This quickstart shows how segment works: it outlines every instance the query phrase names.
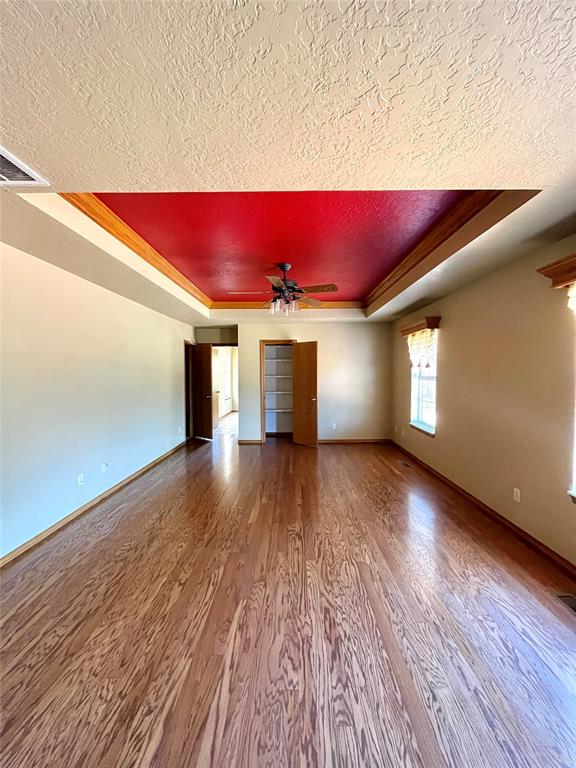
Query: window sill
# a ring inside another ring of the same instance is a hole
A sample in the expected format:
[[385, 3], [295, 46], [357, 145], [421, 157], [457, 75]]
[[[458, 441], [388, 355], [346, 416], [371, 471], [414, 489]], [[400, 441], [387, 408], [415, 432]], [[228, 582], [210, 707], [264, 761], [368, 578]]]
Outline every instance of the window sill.
[[567, 493], [571, 499], [572, 503], [575, 503], [576, 505], [576, 490], [568, 490]]
[[429, 437], [434, 438], [436, 433], [431, 428], [421, 424], [410, 422], [409, 426], [414, 429]]

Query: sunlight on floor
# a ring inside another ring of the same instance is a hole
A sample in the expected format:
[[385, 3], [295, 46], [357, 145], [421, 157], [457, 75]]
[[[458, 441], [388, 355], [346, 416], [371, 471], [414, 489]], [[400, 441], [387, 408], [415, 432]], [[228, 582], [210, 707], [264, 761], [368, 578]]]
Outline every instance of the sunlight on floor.
[[225, 434], [230, 434], [237, 438], [238, 432], [238, 425], [239, 415], [237, 411], [233, 411], [222, 417], [214, 429], [214, 435]]

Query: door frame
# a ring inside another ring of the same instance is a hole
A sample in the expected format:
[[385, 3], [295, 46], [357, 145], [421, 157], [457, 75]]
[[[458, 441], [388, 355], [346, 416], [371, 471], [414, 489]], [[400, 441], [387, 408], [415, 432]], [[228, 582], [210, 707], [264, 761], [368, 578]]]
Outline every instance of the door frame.
[[261, 441], [263, 445], [266, 441], [266, 416], [265, 387], [265, 347], [268, 345], [272, 345], [276, 346], [281, 345], [289, 345], [291, 346], [297, 343], [297, 340], [288, 340], [284, 339], [280, 340], [266, 339], [260, 339], [260, 399], [261, 421]]
[[[197, 343], [189, 340], [184, 340], [184, 375], [185, 381], [184, 385], [185, 393], [185, 434], [186, 440], [190, 440], [194, 439], [194, 426], [193, 422], [194, 400], [194, 389], [192, 355], [192, 349]], [[230, 343], [210, 343], [210, 347], [231, 347], [238, 348], [238, 342]]]

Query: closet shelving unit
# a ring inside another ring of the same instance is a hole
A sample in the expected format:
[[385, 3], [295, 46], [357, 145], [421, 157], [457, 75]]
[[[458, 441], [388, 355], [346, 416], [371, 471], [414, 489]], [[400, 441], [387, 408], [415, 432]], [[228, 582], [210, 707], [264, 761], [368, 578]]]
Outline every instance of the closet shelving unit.
[[292, 396], [293, 392], [292, 365], [292, 346], [288, 344], [282, 345], [266, 344], [265, 349], [265, 371], [264, 382], [266, 431], [268, 435], [292, 433]]

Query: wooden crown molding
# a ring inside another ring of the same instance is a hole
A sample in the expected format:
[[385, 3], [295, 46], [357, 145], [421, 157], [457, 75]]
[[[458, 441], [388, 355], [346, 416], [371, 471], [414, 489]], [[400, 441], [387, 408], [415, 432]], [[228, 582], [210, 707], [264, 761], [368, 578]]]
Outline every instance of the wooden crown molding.
[[467, 195], [452, 208], [447, 213], [439, 222], [392, 271], [369, 293], [364, 302], [364, 306], [369, 306], [404, 276], [418, 265], [433, 251], [478, 213], [502, 193], [498, 190], [480, 190]]
[[199, 301], [210, 309], [213, 303], [211, 299], [193, 283], [180, 272], [148, 243], [93, 194], [89, 193], [58, 193], [63, 198], [94, 221], [109, 233]]
[[[219, 309], [226, 310], [250, 309], [250, 310], [267, 308], [267, 302], [248, 302], [226, 301], [213, 301], [210, 306], [210, 309], [215, 310]], [[301, 306], [299, 311], [337, 309], [362, 309], [364, 304], [360, 301], [322, 301], [321, 305], [316, 307]]]
[[503, 193], [499, 190], [479, 190], [466, 196], [452, 208], [448, 212], [438, 223], [392, 271], [370, 292], [364, 301], [364, 306], [367, 307], [374, 303], [377, 299], [417, 266], [438, 247], [487, 206]]
[[576, 283], [576, 253], [575, 253], [547, 265], [538, 269], [537, 272], [550, 279], [552, 288], [562, 288], [570, 285]]
[[363, 301], [322, 301], [321, 307], [301, 307], [302, 310], [325, 309], [363, 309]]
[[441, 316], [427, 316], [422, 319], [408, 326], [401, 328], [400, 331], [401, 335], [406, 336], [425, 329], [436, 329], [440, 327]]
[[231, 301], [212, 301], [209, 309], [216, 310], [220, 310], [257, 309], [262, 309], [266, 308], [267, 304], [266, 302], [259, 302], [249, 301], [245, 302]]

